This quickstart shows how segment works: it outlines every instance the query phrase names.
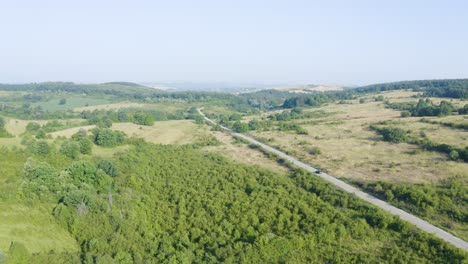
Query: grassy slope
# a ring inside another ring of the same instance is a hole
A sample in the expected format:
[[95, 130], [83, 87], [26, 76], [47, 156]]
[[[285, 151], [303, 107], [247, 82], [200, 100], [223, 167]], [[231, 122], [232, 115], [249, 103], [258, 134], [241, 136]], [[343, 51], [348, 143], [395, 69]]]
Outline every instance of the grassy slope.
[[77, 243], [69, 233], [58, 225], [51, 214], [52, 205], [43, 205], [27, 206], [20, 203], [0, 202], [0, 250], [7, 251], [12, 241], [22, 243], [31, 253], [46, 252], [53, 250], [57, 252], [75, 252], [79, 250]]
[[47, 111], [62, 111], [75, 108], [89, 106], [107, 104], [110, 102], [108, 100], [88, 97], [78, 97], [74, 96], [72, 97], [64, 97], [67, 101], [64, 105], [59, 104], [60, 98], [56, 98], [46, 102], [40, 102], [31, 104], [31, 107], [36, 107], [40, 106], [43, 109]]

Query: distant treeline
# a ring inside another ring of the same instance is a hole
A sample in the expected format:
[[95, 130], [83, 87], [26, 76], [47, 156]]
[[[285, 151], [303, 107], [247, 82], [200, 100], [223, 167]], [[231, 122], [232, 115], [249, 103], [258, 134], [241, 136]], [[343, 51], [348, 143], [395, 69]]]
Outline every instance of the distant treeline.
[[271, 90], [264, 90], [256, 92], [236, 95], [227, 93], [190, 91], [178, 92], [168, 92], [143, 86], [137, 84], [120, 82], [99, 84], [77, 84], [69, 82], [55, 82], [24, 84], [0, 84], [0, 90], [11, 91], [25, 91], [34, 92], [34, 94], [29, 94], [23, 99], [35, 101], [42, 100], [40, 92], [67, 92], [93, 96], [105, 96], [120, 100], [133, 100], [149, 102], [158, 102], [170, 100], [179, 100], [191, 103], [201, 102], [224, 106], [239, 112], [253, 112], [261, 110], [269, 110], [281, 108], [290, 108], [306, 106], [317, 106], [332, 101], [353, 99], [360, 94], [395, 90], [410, 89], [424, 92], [422, 96], [431, 97], [468, 98], [468, 79], [454, 79], [450, 80], [433, 80], [411, 81], [377, 84], [341, 91], [319, 92], [304, 94], [296, 94], [285, 91]]
[[425, 97], [436, 97], [459, 98], [468, 99], [468, 79], [452, 79], [450, 80], [432, 80], [410, 81], [376, 84], [361, 87], [353, 89], [349, 89], [342, 91], [338, 91], [309, 94], [303, 94], [287, 99], [282, 106], [285, 108], [290, 108], [306, 106], [318, 106], [322, 104], [336, 100], [346, 100], [353, 99], [356, 95], [370, 93], [397, 90], [403, 90], [410, 89], [414, 91], [421, 91]]
[[377, 84], [361, 87], [354, 90], [357, 92], [364, 93], [397, 90], [411, 89], [415, 91], [423, 91], [425, 96], [432, 97], [464, 98], [468, 98], [468, 79], [445, 79], [443, 80], [427, 80], [407, 81]]

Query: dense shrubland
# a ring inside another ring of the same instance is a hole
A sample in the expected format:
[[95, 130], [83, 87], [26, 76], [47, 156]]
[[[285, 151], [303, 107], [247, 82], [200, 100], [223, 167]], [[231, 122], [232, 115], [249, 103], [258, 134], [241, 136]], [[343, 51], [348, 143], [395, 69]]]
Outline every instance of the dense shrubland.
[[303, 114], [301, 109], [297, 108], [290, 111], [285, 111], [276, 114], [270, 115], [265, 119], [253, 119], [248, 122], [241, 121], [242, 117], [240, 114], [222, 115], [224, 114], [209, 115], [209, 117], [217, 120], [222, 125], [232, 129], [237, 132], [241, 133], [254, 130], [263, 131], [279, 130], [280, 131], [293, 131], [298, 134], [308, 134], [307, 130], [300, 126], [299, 124], [291, 122], [287, 122], [293, 119], [297, 119], [306, 118], [315, 114], [312, 113]]
[[[354, 182], [366, 191], [395, 205], [408, 211], [437, 223], [442, 226], [450, 229], [456, 223], [463, 225], [468, 224], [468, 186], [465, 178], [459, 177], [452, 177], [435, 184], [419, 184], [421, 185], [398, 183], [400, 184], [394, 184], [382, 181], [371, 183]], [[465, 236], [464, 237], [465, 241], [468, 237]]]
[[[465, 257], [464, 253], [429, 235], [413, 230], [411, 226], [340, 191], [312, 175], [300, 170], [294, 171], [289, 178], [259, 168], [232, 163], [216, 155], [202, 153], [190, 146], [175, 147], [149, 144], [134, 139], [131, 149], [109, 160], [84, 159], [74, 160], [64, 156], [35, 156], [26, 160], [21, 173], [22, 177], [21, 193], [26, 201], [58, 203], [52, 212], [58, 222], [75, 237], [81, 248], [81, 253], [43, 253], [32, 257], [24, 250], [12, 249], [14, 257], [33, 258], [39, 263], [72, 262], [92, 263], [111, 262], [129, 263], [156, 262], [168, 263], [181, 262], [225, 262], [229, 263], [290, 262], [327, 262], [350, 263], [401, 262], [461, 263]], [[9, 150], [7, 156], [16, 155], [21, 159], [27, 156], [23, 150]]]

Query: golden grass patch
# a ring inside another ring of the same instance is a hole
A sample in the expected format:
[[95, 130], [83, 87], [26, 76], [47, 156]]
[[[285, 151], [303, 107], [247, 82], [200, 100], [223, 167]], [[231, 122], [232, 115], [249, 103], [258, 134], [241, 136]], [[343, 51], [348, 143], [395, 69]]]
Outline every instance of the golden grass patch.
[[280, 165], [275, 161], [268, 158], [262, 153], [260, 151], [250, 148], [244, 144], [234, 144], [234, 138], [230, 135], [222, 132], [212, 131], [211, 133], [220, 141], [224, 144], [218, 146], [214, 146], [204, 147], [203, 150], [211, 152], [217, 153], [229, 159], [246, 164], [255, 165], [277, 172], [286, 174], [289, 170], [285, 167]]
[[115, 123], [112, 125], [112, 129], [125, 132], [129, 136], [133, 136], [146, 139], [146, 141], [159, 144], [185, 144], [194, 143], [199, 135], [206, 133], [207, 128], [196, 124], [190, 120], [173, 120], [169, 121], [161, 121], [155, 122], [153, 126], [144, 126], [131, 123]]
[[[410, 120], [400, 118], [399, 112], [394, 110], [385, 108], [382, 102], [371, 102], [362, 104], [328, 104], [316, 109], [337, 113], [329, 117], [304, 119], [293, 121], [300, 123], [308, 131], [308, 135], [297, 135], [292, 132], [270, 131], [263, 132], [251, 131], [251, 135], [274, 140], [268, 145], [277, 146], [292, 153], [291, 155], [328, 171], [331, 175], [358, 180], [382, 180], [394, 182], [410, 182], [415, 183], [432, 182], [452, 176], [459, 175], [468, 177], [468, 163], [449, 161], [444, 154], [421, 150], [418, 146], [407, 144], [395, 144], [382, 141], [380, 136], [368, 129], [370, 124], [380, 121], [401, 121]], [[433, 137], [434, 141], [441, 140], [448, 142], [461, 142], [466, 136], [466, 132], [462, 132], [448, 128], [440, 128], [432, 133], [428, 133], [428, 137]], [[414, 118], [414, 123], [409, 124], [405, 127], [419, 126]], [[314, 148], [318, 148], [321, 153], [317, 154], [312, 153]], [[308, 121], [318, 121], [313, 124], [308, 124]]]
[[107, 104], [89, 106], [74, 108], [74, 111], [79, 112], [85, 111], [104, 110], [115, 110], [125, 108], [139, 108], [151, 106], [150, 104], [138, 103], [134, 102], [130, 102], [124, 101], [126, 102], [122, 102]]
[[79, 130], [83, 129], [87, 131], [88, 131], [96, 127], [95, 125], [88, 125], [86, 126], [80, 126], [66, 129], [49, 133], [53, 138], [62, 137], [70, 137], [74, 134], [78, 132]]

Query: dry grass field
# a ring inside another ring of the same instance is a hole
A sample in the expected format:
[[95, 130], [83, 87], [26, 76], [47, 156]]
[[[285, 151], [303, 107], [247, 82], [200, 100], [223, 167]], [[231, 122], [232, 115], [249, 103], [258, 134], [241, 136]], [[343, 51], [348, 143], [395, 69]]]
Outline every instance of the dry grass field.
[[[428, 137], [437, 142], [443, 143], [448, 142], [459, 145], [466, 144], [467, 133], [438, 125], [424, 124], [417, 122], [416, 118], [404, 119], [400, 118], [400, 112], [385, 108], [383, 102], [370, 102], [362, 104], [357, 103], [349, 104], [330, 104], [317, 108], [306, 109], [312, 111], [322, 110], [332, 114], [326, 117], [295, 120], [308, 131], [308, 135], [298, 135], [292, 132], [270, 131], [262, 132], [254, 131], [250, 133], [256, 137], [273, 140], [269, 144], [291, 152], [292, 155], [321, 168], [336, 176], [358, 180], [383, 180], [393, 182], [409, 182], [414, 183], [435, 182], [441, 179], [456, 175], [468, 176], [468, 163], [448, 161], [446, 155], [421, 150], [418, 146], [403, 143], [397, 144], [382, 141], [380, 136], [368, 129], [369, 125], [376, 122], [386, 120], [408, 122], [403, 126], [409, 129], [426, 128]], [[321, 154], [314, 154], [310, 151], [317, 147]], [[398, 97], [395, 92], [392, 96]]]
[[113, 123], [112, 129], [125, 132], [129, 136], [134, 136], [145, 139], [146, 141], [158, 144], [186, 144], [195, 142], [198, 136], [206, 133], [207, 127], [196, 125], [192, 120], [172, 120], [170, 121], [158, 121], [152, 126], [143, 126], [131, 123]]
[[50, 120], [24, 120], [9, 118], [7, 118], [7, 122], [5, 127], [8, 132], [17, 137], [18, 137], [26, 131], [26, 127], [28, 123], [33, 122], [35, 122], [41, 125], [42, 125], [48, 122]]
[[133, 102], [119, 102], [117, 103], [105, 104], [89, 106], [74, 108], [74, 111], [79, 112], [85, 111], [104, 110], [115, 110], [125, 108], [134, 108], [147, 107], [151, 106], [150, 104], [146, 104]]
[[63, 137], [70, 137], [81, 129], [88, 131], [96, 127], [95, 125], [88, 125], [86, 126], [80, 126], [66, 129], [50, 133], [48, 134], [52, 136], [52, 138]]
[[236, 143], [233, 137], [225, 133], [221, 132], [211, 131], [212, 135], [216, 137], [223, 144], [218, 146], [211, 146], [203, 148], [205, 151], [217, 153], [229, 159], [246, 164], [255, 165], [277, 172], [286, 174], [289, 170], [285, 167], [280, 165], [275, 161], [268, 158], [262, 153], [257, 150], [252, 149], [247, 146], [248, 145]]

